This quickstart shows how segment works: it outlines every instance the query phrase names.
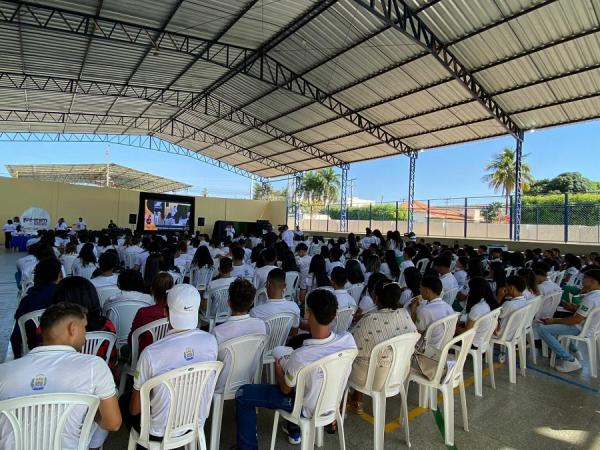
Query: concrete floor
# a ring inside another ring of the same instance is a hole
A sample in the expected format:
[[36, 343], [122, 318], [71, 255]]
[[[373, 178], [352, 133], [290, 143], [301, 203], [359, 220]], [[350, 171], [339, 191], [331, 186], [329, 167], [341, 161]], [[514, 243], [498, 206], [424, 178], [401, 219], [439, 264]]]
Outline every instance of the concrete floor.
[[[560, 374], [549, 367], [548, 360], [538, 355], [538, 366], [529, 366], [526, 377], [518, 376], [516, 385], [509, 384], [507, 367], [497, 367], [496, 372], [496, 391], [489, 386], [489, 378], [485, 377], [483, 398], [475, 397], [472, 382], [472, 368], [468, 363], [465, 372], [470, 432], [464, 432], [458, 395], [455, 400], [455, 448], [460, 449], [544, 449], [600, 449], [600, 380], [590, 379], [586, 360], [583, 370], [570, 375]], [[412, 384], [409, 393], [409, 411], [412, 449], [445, 449], [444, 440], [436, 424], [432, 411], [419, 409], [417, 405], [417, 388]], [[4, 358], [6, 343], [15, 307], [14, 263], [20, 254], [0, 253], [0, 360]], [[368, 399], [365, 405], [367, 413], [362, 417], [349, 413], [346, 423], [346, 442], [348, 450], [373, 448], [372, 426], [369, 422], [371, 409]], [[397, 420], [400, 408], [398, 398], [388, 399], [386, 421], [385, 449], [404, 448], [404, 433]], [[232, 402], [226, 402], [221, 438], [221, 449], [228, 450], [235, 442], [235, 427]], [[269, 448], [273, 415], [272, 411], [260, 410], [258, 427], [260, 450]], [[111, 435], [104, 446], [105, 450], [127, 449], [128, 432], [124, 429]], [[324, 449], [338, 449], [338, 437], [325, 434]], [[297, 447], [288, 445], [283, 433], [279, 430], [276, 449], [292, 449]], [[210, 431], [207, 425], [207, 439]]]

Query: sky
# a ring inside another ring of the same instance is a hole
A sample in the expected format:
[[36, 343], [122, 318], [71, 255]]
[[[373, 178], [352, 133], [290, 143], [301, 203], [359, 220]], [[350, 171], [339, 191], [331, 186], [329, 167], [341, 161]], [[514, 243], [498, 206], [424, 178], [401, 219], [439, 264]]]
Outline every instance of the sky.
[[[189, 195], [201, 195], [206, 188], [209, 196], [223, 197], [248, 198], [250, 191], [250, 181], [246, 178], [188, 157], [114, 144], [110, 144], [110, 156], [106, 156], [107, 145], [103, 143], [72, 143], [0, 142], [0, 176], [8, 176], [4, 164], [47, 164], [102, 163], [111, 162], [190, 184]], [[495, 195], [481, 179], [485, 164], [506, 146], [514, 147], [514, 138], [502, 137], [493, 139], [423, 151], [418, 155], [414, 196], [418, 199], [436, 199], [454, 197]], [[594, 180], [600, 180], [600, 120], [566, 126], [546, 129], [526, 133], [523, 149], [535, 179], [550, 178], [567, 171], [577, 171]], [[402, 156], [351, 164], [349, 179], [353, 179], [352, 197], [385, 202], [406, 199], [408, 186], [408, 158]], [[276, 187], [284, 187], [286, 182], [279, 182]]]

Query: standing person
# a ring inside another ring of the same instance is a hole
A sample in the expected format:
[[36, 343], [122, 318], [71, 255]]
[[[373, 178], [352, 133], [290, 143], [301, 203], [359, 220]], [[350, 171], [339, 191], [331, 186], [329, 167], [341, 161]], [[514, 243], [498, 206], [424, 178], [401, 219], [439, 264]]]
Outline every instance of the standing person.
[[60, 217], [62, 218], [59, 218], [58, 222], [55, 228], [55, 230], [59, 231], [60, 230], [67, 230], [67, 225], [64, 218]]
[[[85, 447], [93, 449], [101, 447], [108, 431], [118, 431], [121, 425], [121, 419], [114, 381], [111, 373], [104, 361], [99, 357], [80, 353], [85, 341], [87, 315], [81, 306], [68, 303], [60, 303], [48, 307], [39, 320], [44, 344], [34, 349], [24, 357], [0, 365], [0, 400], [4, 400], [33, 395], [59, 393], [71, 393], [93, 395], [99, 397], [100, 401], [92, 431], [90, 441]], [[83, 423], [85, 407], [76, 407], [72, 411], [66, 423], [62, 440], [62, 449], [76, 449], [79, 437], [79, 429]], [[0, 449], [14, 449], [15, 445], [12, 428], [6, 419], [0, 422]]]
[[[321, 288], [310, 293], [307, 298], [306, 317], [312, 338], [305, 340], [301, 347], [293, 351], [286, 347], [286, 354], [275, 360], [276, 384], [251, 384], [242, 386], [236, 393], [236, 407], [237, 449], [242, 450], [254, 450], [258, 449], [256, 422], [257, 408], [293, 410], [294, 404], [294, 388], [296, 387], [298, 374], [302, 368], [320, 359], [340, 351], [356, 349], [355, 340], [349, 332], [338, 336], [329, 328], [336, 316], [337, 308], [337, 301], [333, 293]], [[302, 412], [303, 417], [312, 418], [316, 405], [316, 397], [322, 385], [322, 376], [317, 371], [313, 371], [305, 387]], [[301, 441], [299, 427], [287, 422], [288, 443], [296, 445]], [[349, 371], [338, 375], [348, 380]], [[339, 404], [326, 405], [332, 410], [338, 408]]]
[[289, 248], [289, 249], [294, 250], [294, 232], [290, 230], [289, 230], [289, 226], [285, 225], [282, 227], [281, 240], [286, 243]]
[[87, 225], [85, 221], [84, 221], [82, 217], [78, 217], [78, 222], [76, 222], [75, 227], [76, 231], [82, 231], [87, 229]]
[[14, 225], [13, 220], [9, 219], [8, 219], [6, 224], [3, 226], [3, 230], [5, 235], [5, 248], [8, 249], [11, 247], [12, 233], [16, 231], [16, 225]]

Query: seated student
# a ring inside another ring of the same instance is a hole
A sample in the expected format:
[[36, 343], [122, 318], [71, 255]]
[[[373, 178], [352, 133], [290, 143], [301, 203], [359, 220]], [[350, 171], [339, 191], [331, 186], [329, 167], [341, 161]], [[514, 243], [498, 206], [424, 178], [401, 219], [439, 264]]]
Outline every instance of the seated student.
[[300, 271], [301, 277], [308, 277], [310, 263], [312, 258], [308, 254], [308, 246], [304, 242], [300, 242], [296, 247], [296, 252], [297, 254], [296, 259], [296, 263]]
[[508, 320], [508, 319], [513, 312], [526, 306], [527, 304], [527, 300], [523, 294], [526, 288], [526, 283], [522, 278], [516, 275], [512, 275], [507, 278], [505, 287], [498, 289], [496, 300], [499, 306], [502, 306], [502, 311], [499, 317], [500, 321], [499, 326], [496, 332], [496, 335], [500, 335]]
[[526, 268], [522, 268], [517, 271], [517, 275], [523, 279], [526, 284], [526, 288], [523, 292], [524, 297], [529, 300], [537, 296], [541, 295], [540, 292], [535, 275], [532, 269]]
[[97, 268], [97, 260], [96, 256], [94, 252], [94, 245], [91, 243], [87, 243], [82, 246], [77, 259], [73, 262], [72, 269], [72, 275], [77, 276], [81, 276], [88, 279], [91, 279], [94, 272]]
[[[0, 365], [0, 401], [25, 396], [56, 393], [73, 393], [99, 396], [100, 402], [88, 446], [93, 449], [101, 447], [108, 431], [118, 431], [121, 425], [121, 419], [113, 376], [104, 361], [99, 357], [79, 353], [85, 343], [86, 323], [86, 313], [81, 306], [68, 303], [59, 303], [48, 307], [42, 316], [40, 324], [43, 337], [43, 345], [34, 349], [24, 357], [13, 361], [6, 362]], [[64, 449], [76, 449], [78, 444], [79, 428], [83, 422], [85, 407], [77, 407], [72, 411], [65, 427], [62, 443]], [[15, 445], [12, 428], [4, 416], [0, 420], [0, 449], [14, 449]]]
[[110, 306], [117, 302], [125, 300], [132, 300], [141, 301], [150, 306], [154, 304], [151, 296], [145, 293], [145, 287], [142, 275], [139, 271], [132, 269], [127, 269], [119, 274], [117, 284], [121, 292], [121, 293], [107, 299], [103, 306], [104, 311], [108, 310]]
[[446, 292], [452, 289], [455, 289], [459, 287], [456, 279], [450, 271], [450, 266], [451, 264], [449, 258], [443, 256], [439, 256], [434, 259], [433, 264], [434, 269], [439, 275], [440, 279], [442, 283], [443, 292]]
[[[420, 297], [415, 298], [410, 304], [411, 316], [416, 325], [419, 332], [425, 334], [429, 326], [433, 323], [454, 313], [453, 308], [441, 299], [442, 288], [442, 281], [438, 277], [432, 276], [424, 276], [421, 282], [420, 293]], [[443, 331], [441, 328], [433, 332], [429, 342], [425, 342], [427, 348], [439, 349], [442, 347]]]
[[404, 283], [406, 286], [403, 290], [401, 296], [399, 300], [401, 306], [406, 308], [410, 303], [412, 299], [419, 295], [420, 291], [421, 280], [422, 276], [421, 275], [420, 270], [413, 266], [405, 269], [403, 273], [404, 279]]
[[[577, 354], [577, 348], [572, 340], [571, 342], [570, 353], [564, 349], [556, 337], [559, 335], [579, 335], [583, 327], [584, 323], [593, 309], [600, 307], [600, 269], [588, 269], [583, 272], [582, 287], [583, 298], [579, 306], [572, 304], [563, 303], [564, 307], [573, 313], [570, 317], [543, 319], [544, 325], [537, 328], [540, 338], [547, 343], [551, 350], [555, 352], [560, 363], [556, 365], [556, 370], [566, 373], [578, 370], [582, 367]], [[597, 323], [593, 324], [590, 329], [590, 333], [594, 333], [600, 325], [597, 318]], [[593, 336], [591, 334], [586, 337]]]
[[[456, 334], [460, 334], [474, 327], [475, 321], [491, 311], [498, 308], [495, 298], [487, 280], [480, 276], [471, 278], [468, 282], [469, 291], [464, 312], [459, 321], [457, 327]], [[489, 320], [476, 334], [473, 340], [472, 346], [477, 349], [484, 343], [483, 338], [489, 326]]]
[[267, 277], [270, 271], [277, 268], [276, 262], [277, 256], [276, 252], [274, 248], [267, 248], [262, 251], [261, 255], [264, 262], [263, 266], [256, 269], [254, 275], [254, 285], [257, 290], [262, 288], [266, 286]]
[[369, 277], [374, 273], [380, 272], [380, 260], [378, 256], [374, 254], [369, 254], [366, 251], [365, 264], [365, 282], [368, 282]]
[[[152, 378], [180, 367], [201, 362], [216, 361], [218, 352], [217, 343], [214, 336], [197, 328], [200, 302], [200, 294], [196, 288], [188, 284], [179, 284], [169, 290], [167, 297], [167, 305], [170, 330], [164, 338], [146, 347], [140, 355], [135, 373], [133, 391], [122, 395], [119, 400], [124, 422], [128, 429], [135, 428], [139, 433], [141, 408], [140, 391], [144, 383]], [[159, 386], [153, 390], [150, 400], [150, 409], [152, 413], [150, 420], [150, 439], [154, 441], [161, 441], [164, 434], [170, 402], [170, 394], [165, 386]], [[210, 398], [206, 398], [202, 403], [200, 418], [204, 419], [208, 418]]]
[[210, 290], [212, 290], [228, 286], [233, 282], [236, 278], [232, 276], [233, 264], [231, 259], [227, 257], [224, 257], [219, 260], [218, 277], [210, 282]]
[[300, 273], [300, 270], [296, 262], [296, 258], [293, 252], [288, 249], [282, 251], [281, 265], [281, 269], [285, 272], [296, 272]]
[[[21, 299], [14, 315], [15, 321], [25, 314], [38, 310], [47, 308], [52, 302], [52, 297], [57, 285], [62, 279], [62, 274], [60, 261], [53, 257], [41, 260], [35, 267], [34, 274], [34, 285], [28, 290], [26, 295]], [[20, 331], [16, 322], [10, 339], [13, 352], [16, 359], [22, 356], [22, 343]], [[36, 337], [34, 324], [30, 321], [26, 326], [26, 330], [28, 345], [30, 349], [36, 346]]]
[[18, 287], [21, 288], [25, 282], [29, 280], [38, 261], [38, 260], [35, 254], [38, 248], [37, 244], [27, 247], [28, 255], [23, 257], [19, 258], [16, 263], [17, 272], [15, 276], [17, 283]]
[[459, 289], [463, 289], [467, 282], [468, 275], [466, 271], [468, 267], [469, 259], [465, 256], [458, 257], [453, 275], [457, 282]]
[[545, 263], [540, 261], [532, 264], [532, 269], [535, 275], [536, 280], [538, 284], [538, 288], [540, 292], [540, 295], [547, 296], [553, 293], [558, 292], [562, 292], [560, 286], [547, 278], [547, 275], [551, 268]]
[[329, 275], [331, 275], [332, 270], [336, 267], [341, 267], [343, 269], [344, 265], [340, 260], [343, 255], [343, 254], [342, 250], [337, 247], [333, 247], [330, 252], [329, 257], [330, 261], [327, 265], [328, 276]]
[[269, 272], [266, 283], [267, 295], [268, 301], [260, 305], [256, 306], [250, 310], [250, 317], [261, 319], [265, 321], [272, 316], [281, 313], [292, 313], [296, 317], [292, 326], [292, 334], [299, 327], [300, 321], [300, 310], [297, 304], [284, 298], [284, 292], [286, 287], [285, 280], [286, 276], [282, 269], [276, 268]]
[[[351, 333], [338, 336], [330, 330], [330, 324], [335, 319], [337, 308], [337, 300], [332, 292], [322, 289], [317, 289], [309, 294], [306, 301], [306, 316], [313, 339], [307, 339], [300, 348], [290, 352], [275, 361], [275, 371], [277, 384], [254, 384], [242, 386], [237, 392], [236, 402], [237, 450], [254, 450], [258, 449], [256, 422], [257, 413], [256, 408], [281, 409], [292, 412], [294, 399], [294, 391], [297, 381], [297, 375], [302, 368], [322, 358], [343, 350], [357, 349]], [[322, 380], [318, 371], [314, 371], [306, 384], [302, 412], [303, 417], [311, 418], [315, 408], [315, 396], [321, 386]], [[287, 422], [288, 441], [292, 444], [300, 444], [300, 432], [297, 426]], [[330, 410], [338, 409], [339, 404], [332, 404]], [[349, 372], [339, 375], [347, 380]]]
[[254, 270], [252, 266], [245, 263], [245, 253], [244, 249], [238, 246], [239, 247], [234, 247], [231, 251], [233, 259], [233, 268], [231, 274], [232, 277], [239, 278], [252, 278], [254, 275]]
[[[377, 309], [367, 313], [356, 323], [351, 332], [355, 340], [359, 352], [353, 363], [350, 379], [361, 386], [365, 384], [372, 351], [377, 344], [402, 334], [416, 332], [417, 330], [407, 310], [398, 306], [401, 293], [401, 289], [398, 284], [382, 278], [374, 287], [374, 302]], [[380, 391], [389, 371], [391, 359], [390, 352], [386, 352], [380, 356], [373, 387]], [[362, 395], [356, 390], [349, 401], [349, 408], [359, 414], [363, 412], [362, 403]], [[386, 326], [380, 326], [383, 322]]]
[[116, 286], [118, 281], [118, 275], [113, 272], [118, 267], [119, 261], [117, 253], [110, 251], [106, 251], [99, 256], [99, 274], [91, 279], [92, 284], [97, 288], [107, 286]]
[[338, 303], [338, 309], [341, 309], [349, 307], [358, 308], [354, 299], [348, 292], [345, 288], [347, 281], [347, 275], [346, 270], [342, 267], [335, 267], [331, 273], [331, 281]]
[[[131, 339], [134, 331], [150, 323], [167, 317], [167, 294], [174, 284], [173, 279], [167, 272], [162, 272], [157, 274], [153, 281], [151, 291], [155, 304], [151, 306], [141, 307], [137, 312], [133, 320], [128, 338], [129, 345], [131, 345]], [[147, 332], [140, 336], [139, 341], [139, 348], [138, 355], [146, 347], [153, 342], [151, 334]]]
[[347, 260], [345, 266], [346, 271], [349, 285], [353, 285], [365, 282], [364, 274], [361, 268], [359, 261], [353, 260]]
[[397, 263], [395, 254], [393, 250], [387, 250], [384, 255], [384, 262], [382, 262], [380, 267], [380, 271], [390, 279], [397, 282], [399, 280], [401, 273], [398, 263]]
[[381, 273], [376, 273], [370, 276], [363, 295], [359, 302], [358, 308], [355, 314], [355, 320], [361, 317], [363, 314], [368, 312], [377, 308], [373, 299], [375, 294], [374, 291], [375, 287], [380, 280], [391, 281], [386, 276]]
[[[247, 335], [260, 334], [266, 335], [267, 333], [265, 322], [261, 319], [250, 317], [249, 311], [253, 304], [256, 291], [253, 285], [248, 280], [238, 278], [229, 285], [229, 304], [231, 311], [231, 316], [224, 322], [213, 329], [212, 332], [216, 339], [219, 347], [223, 344], [232, 339]], [[228, 374], [231, 362], [229, 354], [227, 355], [217, 384], [216, 391], [220, 392], [223, 388]], [[258, 364], [262, 364], [261, 355], [259, 352], [255, 358], [254, 370], [258, 368]]]
[[348, 259], [346, 260], [356, 260], [359, 264], [364, 275], [366, 272], [366, 268], [364, 264], [359, 258], [360, 249], [356, 246], [352, 247], [349, 247], [348, 252]]

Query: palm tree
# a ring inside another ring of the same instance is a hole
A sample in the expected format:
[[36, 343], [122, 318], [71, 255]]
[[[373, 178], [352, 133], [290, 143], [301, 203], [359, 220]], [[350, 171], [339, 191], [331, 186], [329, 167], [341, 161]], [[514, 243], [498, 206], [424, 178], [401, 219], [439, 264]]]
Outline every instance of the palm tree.
[[308, 172], [303, 175], [301, 188], [303, 197], [309, 204], [313, 204], [313, 200], [320, 199], [322, 190], [322, 186], [320, 177], [318, 176], [316, 172]]
[[[515, 150], [506, 146], [501, 152], [495, 155], [493, 159], [486, 164], [484, 170], [488, 172], [482, 178], [483, 181], [488, 183], [489, 187], [496, 191], [501, 190], [502, 194], [505, 198], [505, 202], [506, 214], [508, 214], [508, 204], [510, 195], [513, 193], [516, 184], [515, 161]], [[531, 174], [531, 169], [527, 163], [522, 162], [521, 171], [522, 186], [524, 191], [528, 190], [529, 186], [534, 180]], [[523, 155], [523, 159], [528, 155]]]
[[340, 182], [338, 174], [334, 170], [334, 169], [330, 167], [318, 170], [317, 173], [321, 181], [322, 193], [323, 200], [326, 206], [331, 202], [336, 200], [338, 197], [340, 186]]

